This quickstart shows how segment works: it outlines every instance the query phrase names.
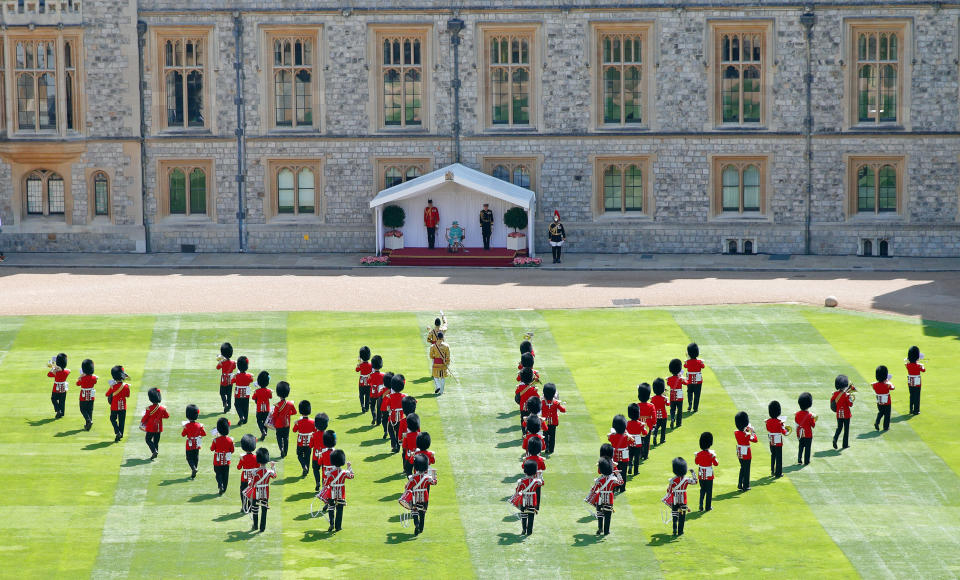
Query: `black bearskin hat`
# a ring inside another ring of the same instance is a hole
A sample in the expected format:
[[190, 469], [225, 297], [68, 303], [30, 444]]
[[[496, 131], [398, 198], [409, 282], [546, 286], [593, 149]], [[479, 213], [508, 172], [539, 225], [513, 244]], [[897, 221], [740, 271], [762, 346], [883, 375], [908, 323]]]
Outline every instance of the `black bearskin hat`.
[[805, 410], [809, 409], [812, 405], [813, 401], [812, 396], [809, 392], [802, 392], [798, 399], [798, 405], [801, 410]]
[[383, 376], [383, 386], [388, 389], [392, 389], [392, 379], [394, 375], [392, 372], [386, 372]]
[[542, 403], [540, 397], [533, 396], [526, 401], [525, 406], [525, 410], [527, 414], [537, 415], [541, 412], [542, 408]]
[[245, 356], [241, 356], [237, 359], [236, 363], [238, 371], [242, 373], [247, 371], [249, 367], [249, 358]]
[[398, 393], [403, 391], [405, 384], [405, 379], [404, 375], [400, 374], [395, 374], [391, 380], [391, 388], [393, 391]]
[[221, 355], [225, 358], [230, 359], [233, 355], [233, 348], [230, 342], [224, 342], [220, 348]]
[[270, 456], [269, 452], [266, 448], [262, 447], [257, 449], [255, 454], [258, 464], [262, 465], [266, 465], [270, 460]]
[[441, 319], [439, 318], [435, 318], [434, 324], [436, 327], [440, 327], [441, 325]]
[[525, 340], [520, 343], [520, 351], [521, 355], [525, 353], [529, 353], [532, 352], [532, 345], [530, 341]]
[[539, 455], [542, 450], [542, 441], [538, 438], [531, 438], [528, 442], [528, 447], [527, 451], [529, 455], [536, 456], [534, 455]]
[[315, 429], [319, 431], [325, 431], [329, 424], [329, 416], [325, 413], [321, 412], [316, 415], [314, 419]]
[[533, 476], [537, 473], [538, 469], [537, 463], [533, 460], [527, 459], [523, 464], [523, 470], [526, 476]]
[[160, 390], [155, 387], [148, 390], [148, 398], [151, 403], [155, 404], [159, 404], [162, 399]]
[[298, 405], [298, 410], [301, 415], [310, 415], [312, 411], [311, 403], [307, 400], [301, 400]]
[[920, 351], [918, 346], [911, 346], [908, 350], [907, 358], [910, 363], [916, 363], [920, 358]]
[[186, 418], [190, 421], [196, 421], [199, 416], [199, 408], [194, 404], [190, 404], [186, 407], [185, 414]]
[[416, 438], [416, 443], [417, 447], [421, 450], [428, 450], [431, 445], [431, 437], [429, 433], [424, 431], [418, 434]]
[[268, 372], [264, 370], [259, 373], [257, 377], [257, 383], [259, 387], [267, 387], [270, 383], [270, 376]]
[[255, 451], [257, 440], [253, 434], [249, 434], [249, 433], [242, 436], [240, 442], [241, 449], [247, 453], [251, 453]]
[[662, 378], [658, 378], [653, 381], [652, 388], [655, 395], [662, 395], [665, 390], [665, 383]]
[[422, 473], [426, 472], [429, 466], [429, 460], [427, 456], [423, 454], [417, 454], [414, 459], [413, 465], [415, 472]]
[[376, 370], [380, 370], [383, 365], [382, 357], [379, 355], [374, 355], [371, 359], [371, 366]]
[[276, 386], [276, 393], [281, 399], [285, 399], [289, 396], [290, 392], [290, 386], [288, 382], [284, 381], [279, 381]]
[[847, 376], [842, 374], [836, 376], [835, 383], [835, 389], [837, 390], [846, 389], [849, 385], [849, 380]]
[[749, 424], [749, 418], [746, 412], [740, 411], [735, 416], [735, 424], [738, 430], [742, 430], [746, 428]]
[[711, 432], [703, 432], [700, 436], [699, 442], [701, 450], [706, 450], [713, 445], [713, 436]]
[[521, 369], [520, 374], [520, 379], [523, 384], [528, 384], [532, 383], [533, 379], [533, 370], [529, 367], [525, 367]]
[[520, 360], [521, 367], [533, 367], [534, 361], [534, 357], [529, 353], [522, 353]]
[[551, 401], [555, 398], [557, 390], [555, 384], [547, 382], [543, 387], [543, 396], [547, 401]]
[[408, 395], [409, 396], [404, 396], [401, 400], [401, 407], [404, 415], [408, 415], [416, 411], [417, 404], [417, 400], [413, 397]]
[[651, 389], [649, 384], [644, 382], [639, 385], [637, 389], [638, 393], [638, 400], [645, 403], [648, 402], [651, 395]]
[[627, 415], [630, 420], [634, 421], [639, 420], [640, 414], [639, 405], [635, 403], [630, 403], [627, 408]]
[[117, 365], [111, 368], [111, 376], [115, 382], [122, 382], [127, 376], [122, 366], [121, 365]]
[[369, 361], [371, 354], [370, 348], [367, 346], [362, 346], [359, 351], [359, 358], [363, 361]]
[[334, 466], [339, 468], [344, 466], [346, 461], [345, 458], [345, 452], [341, 449], [336, 449], [331, 452], [330, 457], [330, 463]]
[[55, 360], [56, 365], [61, 369], [65, 369], [68, 363], [68, 356], [64, 353], [60, 353], [56, 355]]
[[539, 433], [541, 429], [541, 422], [539, 417], [535, 415], [530, 415], [526, 420], [525, 426], [527, 433], [534, 434]]
[[613, 472], [613, 466], [611, 460], [603, 456], [598, 463], [598, 470], [602, 475], [606, 476], [610, 476]]
[[605, 443], [601, 445], [599, 456], [602, 458], [606, 458], [612, 461], [613, 456], [614, 452], [613, 446], [609, 443]]
[[627, 423], [626, 419], [623, 415], [619, 414], [614, 417], [612, 422], [612, 426], [615, 432], [619, 434], [623, 434], [626, 430]]
[[876, 368], [875, 374], [877, 382], [885, 382], [889, 377], [889, 373], [888, 369], [885, 365], [881, 365]]
[[770, 418], [775, 418], [780, 416], [782, 412], [781, 404], [775, 400], [768, 403], [768, 410]]
[[699, 355], [699, 348], [697, 343], [690, 343], [687, 347], [687, 353], [690, 358], [693, 359], [697, 358]]
[[81, 364], [81, 369], [84, 374], [88, 375], [92, 375], [94, 372], [94, 362], [90, 359], [84, 359]]
[[412, 413], [406, 416], [406, 422], [407, 430], [411, 432], [416, 432], [420, 430], [420, 418], [416, 413]]
[[682, 360], [674, 358], [670, 361], [668, 367], [669, 371], [672, 375], [676, 375], [680, 373], [682, 369]]
[[672, 470], [674, 474], [678, 477], [682, 477], [687, 471], [687, 464], [685, 460], [681, 457], [677, 457], [672, 460]]
[[228, 419], [224, 417], [218, 418], [216, 430], [220, 436], [225, 436], [229, 434], [230, 427], [230, 423]]
[[335, 431], [331, 430], [325, 430], [322, 438], [323, 446], [326, 448], [333, 448], [336, 444], [336, 435]]

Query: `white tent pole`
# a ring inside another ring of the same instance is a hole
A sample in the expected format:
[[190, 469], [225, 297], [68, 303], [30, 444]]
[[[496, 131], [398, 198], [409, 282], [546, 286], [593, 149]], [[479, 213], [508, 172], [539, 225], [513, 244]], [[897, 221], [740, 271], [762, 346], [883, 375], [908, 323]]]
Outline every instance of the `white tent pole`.
[[534, 228], [534, 220], [535, 198], [533, 198], [528, 209], [528, 255], [531, 259], [535, 257]]
[[382, 240], [383, 236], [382, 227], [381, 210], [381, 206], [377, 205], [375, 213], [375, 217], [376, 221], [375, 228], [377, 238], [376, 239], [376, 253], [379, 257], [382, 252]]

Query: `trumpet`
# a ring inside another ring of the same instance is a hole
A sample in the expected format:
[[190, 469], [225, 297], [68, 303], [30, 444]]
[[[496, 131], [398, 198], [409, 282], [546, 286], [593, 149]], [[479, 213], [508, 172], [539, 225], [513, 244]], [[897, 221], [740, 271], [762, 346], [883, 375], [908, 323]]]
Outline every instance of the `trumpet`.
[[226, 358], [221, 355], [218, 355], [217, 357], [217, 361], [220, 362], [222, 362], [226, 360]]
[[59, 372], [63, 370], [56, 364], [56, 358], [54, 357], [47, 362], [47, 367], [53, 372]]
[[744, 432], [750, 434], [755, 434], [755, 429], [749, 424], [744, 428]]
[[523, 339], [529, 341], [534, 337], [534, 331], [526, 331], [523, 335]]
[[791, 433], [792, 429], [789, 425], [784, 425], [785, 427], [786, 434], [788, 435]]
[[842, 391], [847, 395], [849, 399], [851, 404], [855, 401], [856, 397], [855, 392], [856, 394], [857, 390], [853, 384], [850, 384], [847, 388]]

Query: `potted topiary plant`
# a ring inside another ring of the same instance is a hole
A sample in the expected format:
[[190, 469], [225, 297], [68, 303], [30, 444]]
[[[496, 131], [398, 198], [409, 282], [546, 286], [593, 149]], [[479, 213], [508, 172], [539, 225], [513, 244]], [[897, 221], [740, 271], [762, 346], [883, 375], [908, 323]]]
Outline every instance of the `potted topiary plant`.
[[504, 213], [504, 224], [515, 230], [507, 236], [507, 249], [518, 251], [526, 249], [527, 245], [526, 240], [526, 235], [518, 230], [526, 229], [528, 222], [528, 216], [527, 211], [520, 207], [512, 207]]
[[385, 234], [385, 247], [390, 250], [401, 249], [404, 247], [403, 234], [398, 228], [402, 227], [405, 222], [405, 212], [399, 205], [389, 205], [384, 208], [382, 216], [383, 225], [388, 228]]

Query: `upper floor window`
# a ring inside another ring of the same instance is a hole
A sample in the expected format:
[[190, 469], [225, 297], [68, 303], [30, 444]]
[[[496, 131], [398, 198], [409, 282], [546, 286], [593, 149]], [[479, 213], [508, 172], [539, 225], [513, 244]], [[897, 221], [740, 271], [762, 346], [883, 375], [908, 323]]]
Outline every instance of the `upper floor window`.
[[6, 79], [5, 72], [6, 74], [5, 43], [3, 37], [0, 37], [0, 132], [6, 129]]
[[315, 35], [297, 36], [277, 35], [272, 37], [272, 77], [274, 120], [274, 126], [281, 128], [312, 128], [314, 124], [314, 108], [315, 78], [316, 42]]
[[76, 69], [77, 57], [76, 49], [77, 47], [77, 41], [73, 40], [64, 40], [63, 44], [64, 50], [64, 79], [66, 128], [69, 130], [78, 130], [78, 125], [80, 121], [78, 89], [77, 68]]
[[533, 28], [508, 27], [504, 28], [485, 28], [482, 35], [484, 46], [482, 57], [483, 81], [484, 125], [490, 127], [531, 127], [537, 124], [537, 80], [536, 76], [538, 57], [536, 45], [537, 31]]
[[746, 33], [722, 32], [719, 41], [720, 91], [722, 123], [748, 124], [761, 122], [763, 47], [763, 34], [750, 32]]
[[205, 79], [207, 59], [206, 48], [206, 36], [189, 36], [167, 37], [161, 38], [161, 99], [164, 104], [164, 128], [202, 128], [206, 126], [205, 111]]
[[854, 157], [849, 159], [849, 168], [851, 172], [849, 199], [850, 197], [850, 214], [865, 214], [869, 215], [892, 214], [901, 212], [903, 192], [903, 157], [878, 157], [872, 158]]
[[601, 31], [599, 35], [599, 52], [601, 63], [600, 71], [602, 91], [602, 122], [606, 125], [635, 125], [644, 123], [644, 36], [641, 32]]
[[856, 61], [857, 79], [857, 121], [861, 123], [893, 123], [897, 122], [900, 57], [900, 35], [895, 31], [864, 31], [857, 33], [857, 57]]
[[425, 34], [380, 34], [379, 41], [380, 71], [379, 75], [382, 99], [382, 125], [388, 127], [419, 127], [423, 125], [424, 76]]
[[26, 203], [26, 214], [31, 215], [61, 215], [65, 213], [66, 193], [64, 180], [58, 173], [45, 170], [35, 170], [28, 175], [25, 181]]
[[56, 39], [51, 38], [40, 40], [16, 40], [15, 83], [17, 94], [17, 130], [22, 131], [53, 131], [57, 129], [57, 76]]

